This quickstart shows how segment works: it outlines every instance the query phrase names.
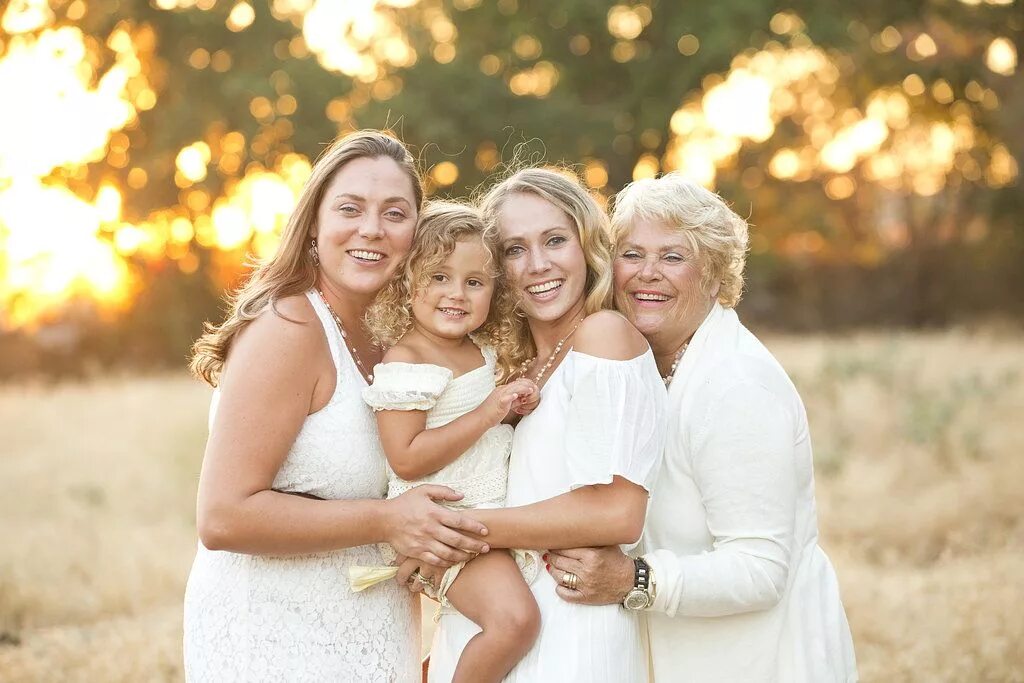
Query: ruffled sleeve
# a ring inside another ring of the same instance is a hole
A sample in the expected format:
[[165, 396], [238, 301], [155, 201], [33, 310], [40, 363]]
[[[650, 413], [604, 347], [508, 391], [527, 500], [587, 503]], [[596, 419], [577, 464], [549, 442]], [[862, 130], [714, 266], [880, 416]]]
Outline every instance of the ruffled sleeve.
[[432, 408], [441, 394], [453, 377], [452, 371], [446, 368], [429, 364], [416, 364], [400, 362], [376, 364], [373, 373], [373, 384], [362, 391], [364, 401], [375, 411], [388, 410], [428, 410]]
[[566, 430], [566, 453], [571, 489], [593, 484], [610, 484], [614, 476], [620, 476], [651, 491], [661, 465], [666, 435], [667, 395], [651, 353], [628, 361], [604, 359], [573, 351], [573, 372]]

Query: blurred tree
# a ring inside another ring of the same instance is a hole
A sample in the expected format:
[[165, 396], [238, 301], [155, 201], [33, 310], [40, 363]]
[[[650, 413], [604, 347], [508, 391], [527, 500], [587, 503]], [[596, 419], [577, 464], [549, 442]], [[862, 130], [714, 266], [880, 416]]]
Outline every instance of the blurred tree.
[[105, 230], [138, 281], [132, 334], [150, 339], [139, 354], [180, 360], [187, 331], [215, 312], [217, 295], [242, 277], [245, 251], [267, 255], [311, 160], [337, 133], [362, 126], [390, 128], [418, 151], [433, 191], [464, 195], [508, 163], [543, 160], [570, 163], [593, 189], [608, 197], [628, 181], [679, 168], [713, 185], [755, 224], [747, 312], [761, 321], [808, 328], [870, 323], [934, 324], [996, 310], [1022, 316], [1024, 278], [1018, 265], [1024, 246], [1018, 162], [1024, 158], [1024, 86], [1016, 63], [1024, 42], [1024, 17], [1016, 0], [869, 0], [857, 3], [726, 0], [704, 6], [661, 0], [616, 3], [587, 0], [380, 0], [374, 3], [279, 0], [264, 2], [201, 0], [21, 0], [7, 8], [0, 40], [0, 61], [17, 45], [62, 24], [82, 29], [87, 57], [99, 73], [122, 59], [118, 35], [130, 35], [142, 75], [126, 87], [137, 114], [111, 137], [101, 160], [58, 165], [43, 182], [62, 185], [97, 205], [103, 184], [124, 188], [123, 210]]

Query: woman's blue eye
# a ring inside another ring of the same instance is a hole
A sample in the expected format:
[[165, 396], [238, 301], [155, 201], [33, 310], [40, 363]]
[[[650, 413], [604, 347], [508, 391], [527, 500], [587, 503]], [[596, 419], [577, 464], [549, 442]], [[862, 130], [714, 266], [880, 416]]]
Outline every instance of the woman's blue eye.
[[631, 251], [624, 252], [621, 257], [628, 260], [635, 260], [641, 258], [640, 254], [638, 252], [630, 250]]
[[504, 252], [506, 256], [512, 256], [517, 255], [522, 252], [522, 247], [517, 245], [515, 246], [511, 246], [507, 248]]
[[558, 245], [562, 244], [568, 240], [562, 236], [552, 236], [548, 241], [548, 245]]
[[342, 213], [351, 214], [358, 212], [357, 207], [350, 205], [342, 205], [339, 209]]
[[398, 210], [392, 210], [385, 213], [386, 216], [394, 220], [402, 220], [405, 218], [405, 214]]
[[680, 263], [684, 261], [684, 257], [678, 254], [674, 253], [669, 253], [664, 256], [663, 259], [671, 263]]

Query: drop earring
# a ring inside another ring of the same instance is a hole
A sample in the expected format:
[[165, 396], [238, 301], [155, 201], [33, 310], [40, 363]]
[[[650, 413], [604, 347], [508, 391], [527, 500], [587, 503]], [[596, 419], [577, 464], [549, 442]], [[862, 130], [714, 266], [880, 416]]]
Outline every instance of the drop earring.
[[315, 266], [319, 267], [320, 263], [316, 239], [312, 237], [311, 242], [309, 249], [310, 256]]

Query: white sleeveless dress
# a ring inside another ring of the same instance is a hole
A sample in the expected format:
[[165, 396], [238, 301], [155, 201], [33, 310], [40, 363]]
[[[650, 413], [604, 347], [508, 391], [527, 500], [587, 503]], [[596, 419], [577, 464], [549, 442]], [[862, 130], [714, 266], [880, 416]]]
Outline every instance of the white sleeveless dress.
[[[197, 683], [232, 681], [297, 681], [410, 682], [419, 680], [420, 620], [418, 598], [391, 580], [372, 591], [354, 593], [349, 589], [348, 566], [382, 564], [381, 546], [371, 545], [297, 556], [262, 556], [207, 550], [200, 542], [187, 585], [184, 608], [184, 650], [186, 679]], [[325, 407], [307, 417], [272, 486], [277, 490], [310, 494], [327, 499], [383, 498], [387, 488], [387, 476], [375, 420], [360, 394], [366, 384], [355, 365], [329, 312], [315, 293], [306, 293], [325, 331], [337, 373], [337, 388]], [[211, 408], [211, 421], [217, 405], [216, 393]]]
[[[507, 506], [525, 505], [548, 499], [585, 485], [610, 483], [617, 475], [651, 490], [660, 470], [666, 433], [666, 392], [651, 351], [628, 361], [607, 360], [570, 350], [542, 389], [540, 404], [532, 414], [523, 418], [515, 430], [508, 482]], [[567, 603], [557, 596], [555, 581], [543, 570], [531, 586], [541, 612], [541, 632], [534, 646], [505, 679], [507, 683], [575, 682], [600, 683], [645, 683], [648, 679], [647, 659], [642, 638], [643, 623], [638, 615], [616, 605], [590, 606]], [[434, 637], [429, 674], [430, 683], [449, 683], [462, 650], [479, 628], [459, 613], [441, 615]]]

